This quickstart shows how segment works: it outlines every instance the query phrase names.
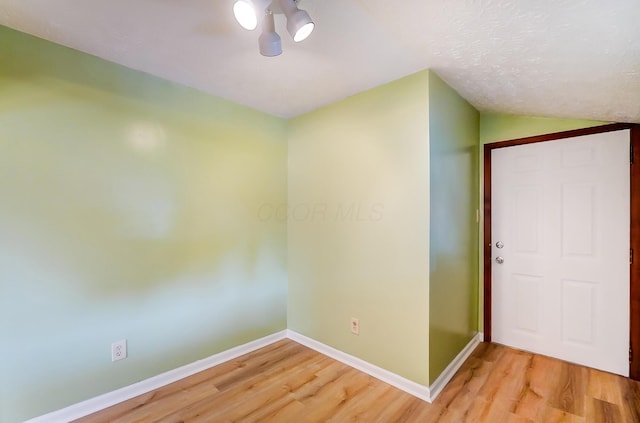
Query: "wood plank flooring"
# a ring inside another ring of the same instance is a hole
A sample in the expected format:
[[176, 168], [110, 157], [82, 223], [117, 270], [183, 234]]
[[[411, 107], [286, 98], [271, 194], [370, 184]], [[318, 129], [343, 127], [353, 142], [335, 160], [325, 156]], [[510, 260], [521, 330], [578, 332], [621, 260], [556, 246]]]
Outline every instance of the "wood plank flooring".
[[580, 366], [494, 344], [481, 343], [433, 404], [427, 403], [352, 368], [289, 340], [283, 340], [251, 353], [79, 420], [83, 423], [116, 422], [189, 422], [280, 422], [285, 423], [344, 422], [452, 422], [523, 423], [527, 422], [640, 423], [640, 382]]

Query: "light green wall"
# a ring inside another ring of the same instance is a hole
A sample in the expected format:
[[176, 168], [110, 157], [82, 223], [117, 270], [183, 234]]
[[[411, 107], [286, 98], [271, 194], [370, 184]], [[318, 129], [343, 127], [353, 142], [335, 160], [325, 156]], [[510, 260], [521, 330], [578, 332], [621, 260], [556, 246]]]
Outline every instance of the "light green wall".
[[602, 122], [586, 120], [525, 116], [497, 113], [482, 112], [480, 118], [480, 142], [483, 144], [520, 138], [588, 127], [606, 124], [608, 122]]
[[[286, 203], [287, 122], [0, 26], [0, 346], [0, 422], [20, 421], [130, 384], [286, 328], [286, 222], [259, 218], [261, 205]], [[123, 338], [129, 339], [129, 358], [113, 364], [110, 359], [110, 343]]]
[[479, 113], [433, 72], [430, 72], [429, 84], [430, 194], [430, 278], [429, 373], [431, 384], [467, 344], [478, 330], [478, 227], [476, 216], [479, 188], [478, 165], [479, 139]]
[[[288, 328], [422, 384], [428, 384], [428, 366], [429, 292], [428, 288], [429, 218], [428, 71], [416, 74], [359, 94], [322, 109], [291, 120], [289, 138], [289, 190], [288, 258], [289, 283]], [[360, 335], [350, 334], [350, 317], [360, 318]]]

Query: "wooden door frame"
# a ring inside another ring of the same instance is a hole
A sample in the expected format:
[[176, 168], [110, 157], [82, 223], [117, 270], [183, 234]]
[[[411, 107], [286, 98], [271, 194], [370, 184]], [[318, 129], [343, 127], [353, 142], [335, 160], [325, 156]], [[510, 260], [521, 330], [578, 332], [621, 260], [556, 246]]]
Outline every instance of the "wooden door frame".
[[630, 246], [637, 256], [630, 265], [630, 360], [629, 369], [630, 378], [640, 381], [640, 124], [615, 123], [599, 126], [516, 139], [484, 145], [484, 249], [484, 302], [484, 340], [490, 343], [492, 335], [492, 297], [491, 250], [492, 242], [491, 235], [492, 231], [491, 196], [491, 153], [494, 149], [542, 142], [546, 142], [587, 135], [629, 129], [631, 134], [631, 147], [635, 154], [635, 163], [630, 164], [630, 181]]

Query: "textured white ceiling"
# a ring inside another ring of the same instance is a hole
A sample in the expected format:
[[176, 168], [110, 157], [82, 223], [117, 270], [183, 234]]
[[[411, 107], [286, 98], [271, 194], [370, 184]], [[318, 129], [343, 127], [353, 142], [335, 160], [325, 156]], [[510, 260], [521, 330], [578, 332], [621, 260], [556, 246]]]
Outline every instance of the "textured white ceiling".
[[480, 110], [532, 115], [582, 118], [640, 123], [640, 0], [300, 0], [300, 7], [308, 11], [316, 23], [316, 29], [309, 39], [295, 45], [284, 28], [283, 15], [276, 15], [276, 28], [283, 40], [283, 55], [273, 58], [261, 57], [257, 48], [258, 32], [243, 31], [232, 18], [232, 0], [0, 0], [0, 24], [4, 25], [279, 116], [290, 117], [326, 105], [353, 94], [426, 68], [431, 68]]

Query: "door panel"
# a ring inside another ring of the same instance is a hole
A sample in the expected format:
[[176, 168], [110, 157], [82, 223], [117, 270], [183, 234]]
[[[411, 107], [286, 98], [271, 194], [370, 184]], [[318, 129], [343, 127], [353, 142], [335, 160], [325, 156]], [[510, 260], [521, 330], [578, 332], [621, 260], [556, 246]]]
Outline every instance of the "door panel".
[[[630, 209], [629, 172], [629, 130], [582, 136], [555, 141], [500, 148], [492, 151], [492, 295], [493, 339], [497, 342], [624, 375], [628, 374], [629, 310], [629, 266], [628, 262]], [[498, 257], [504, 258], [502, 265], [495, 262]], [[501, 248], [495, 247], [498, 240], [505, 245]]]
[[561, 281], [562, 285], [562, 324], [563, 342], [569, 343], [573, 342], [588, 346], [594, 346], [594, 332], [596, 311], [595, 304], [595, 298], [599, 295], [596, 291], [597, 287], [597, 283], [590, 281], [583, 281], [567, 280], [565, 279]]
[[540, 330], [539, 319], [540, 321], [539, 311], [541, 307], [540, 302], [539, 295], [542, 279], [541, 277], [526, 275], [518, 275], [516, 274], [512, 276], [512, 283], [516, 286], [517, 304], [516, 314], [517, 316], [517, 324], [516, 329], [522, 331], [528, 332], [531, 334], [539, 334]]

